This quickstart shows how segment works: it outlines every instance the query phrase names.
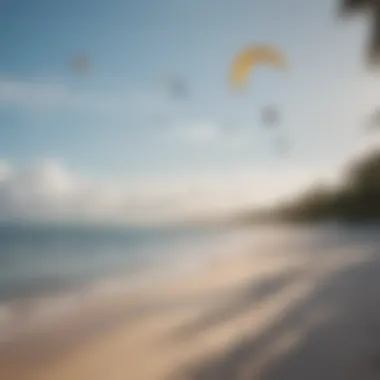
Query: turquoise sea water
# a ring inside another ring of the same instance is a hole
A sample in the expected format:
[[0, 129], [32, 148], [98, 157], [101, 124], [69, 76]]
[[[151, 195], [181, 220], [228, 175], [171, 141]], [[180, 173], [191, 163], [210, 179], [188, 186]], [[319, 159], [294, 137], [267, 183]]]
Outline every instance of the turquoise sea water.
[[119, 228], [111, 227], [37, 226], [1, 226], [0, 231], [0, 302], [16, 298], [42, 294], [51, 294], [69, 290], [78, 286], [107, 278], [118, 276], [128, 277], [130, 275], [145, 271], [150, 268], [164, 267], [181, 261], [185, 248], [194, 248], [220, 236], [222, 231], [218, 229], [192, 228]]
[[127, 293], [135, 284], [153, 286], [157, 276], [171, 280], [171, 276], [182, 276], [184, 270], [195, 269], [217, 256], [224, 254], [233, 255], [243, 249], [249, 254], [272, 252], [275, 244], [276, 254], [284, 257], [293, 252], [298, 252], [299, 257], [318, 257], [337, 251], [343, 255], [354, 250], [359, 255], [368, 248], [375, 251], [380, 250], [380, 226], [344, 226], [331, 224], [315, 226], [261, 226], [226, 228], [131, 228], [52, 226], [0, 226], [0, 344], [36, 328], [45, 328], [48, 322], [63, 318], [72, 312], [81, 314], [81, 308], [105, 297]]

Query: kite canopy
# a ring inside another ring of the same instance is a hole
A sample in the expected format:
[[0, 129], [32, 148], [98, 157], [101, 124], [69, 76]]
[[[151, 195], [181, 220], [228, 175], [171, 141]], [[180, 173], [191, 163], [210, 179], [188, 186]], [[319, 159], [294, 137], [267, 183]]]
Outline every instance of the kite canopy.
[[245, 85], [252, 70], [259, 65], [268, 65], [280, 69], [284, 69], [286, 66], [285, 56], [276, 48], [266, 45], [255, 45], [244, 50], [236, 56], [232, 65], [230, 80], [231, 84], [234, 88], [240, 88]]

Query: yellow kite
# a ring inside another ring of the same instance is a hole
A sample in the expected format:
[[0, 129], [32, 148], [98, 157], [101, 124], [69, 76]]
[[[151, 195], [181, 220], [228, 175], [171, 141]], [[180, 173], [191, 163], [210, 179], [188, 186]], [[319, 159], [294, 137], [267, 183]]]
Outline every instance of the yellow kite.
[[248, 48], [239, 53], [235, 59], [232, 65], [231, 75], [230, 79], [231, 85], [235, 88], [241, 88], [246, 84], [248, 77], [253, 68], [258, 65], [269, 65], [277, 68], [284, 69], [286, 66], [285, 58], [281, 52], [275, 48], [265, 45], [256, 45]]

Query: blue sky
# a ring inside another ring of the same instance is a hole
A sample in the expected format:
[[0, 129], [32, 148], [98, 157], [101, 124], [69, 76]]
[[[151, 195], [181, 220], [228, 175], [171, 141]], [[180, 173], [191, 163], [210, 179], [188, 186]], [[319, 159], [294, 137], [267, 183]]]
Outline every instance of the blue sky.
[[[125, 181], [128, 188], [142, 182], [153, 192], [162, 188], [162, 194], [171, 193], [176, 179], [192, 190], [200, 180], [209, 189], [235, 180], [236, 188], [246, 187], [236, 179], [248, 176], [255, 180], [246, 202], [260, 201], [268, 190], [274, 198], [294, 189], [306, 181], [333, 171], [355, 151], [368, 143], [362, 133], [363, 119], [376, 105], [380, 94], [374, 74], [368, 72], [364, 64], [365, 42], [369, 23], [362, 17], [342, 22], [337, 16], [337, 1], [325, 0], [159, 0], [128, 1], [104, 0], [61, 1], [51, 0], [7, 0], [0, 3], [0, 155], [8, 172], [46, 169], [46, 162], [58, 172], [69, 171], [74, 178], [89, 178], [93, 181]], [[262, 67], [252, 74], [247, 94], [237, 96], [229, 91], [227, 77], [231, 61], [237, 52], [248, 45], [263, 42], [278, 46], [285, 53], [291, 70], [286, 75]], [[273, 143], [274, 134], [264, 129], [260, 122], [260, 109], [273, 104], [279, 109], [282, 122], [278, 132], [285, 135], [293, 148], [285, 158], [277, 155]], [[181, 76], [189, 86], [189, 96], [183, 100], [170, 99], [166, 82], [173, 76]], [[85, 52], [92, 60], [92, 69], [86, 76], [70, 71], [69, 61], [77, 52]], [[228, 134], [223, 127], [226, 123], [232, 126]], [[165, 121], [159, 125], [156, 118], [163, 116]]]

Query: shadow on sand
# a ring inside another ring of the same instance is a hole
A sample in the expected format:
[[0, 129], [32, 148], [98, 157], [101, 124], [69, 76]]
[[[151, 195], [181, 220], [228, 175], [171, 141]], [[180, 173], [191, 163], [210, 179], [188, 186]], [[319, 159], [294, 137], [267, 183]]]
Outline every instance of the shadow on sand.
[[173, 335], [173, 339], [189, 339], [201, 333], [207, 329], [214, 328], [248, 311], [260, 303], [273, 296], [284, 289], [291, 284], [302, 274], [302, 270], [294, 269], [257, 282], [250, 281], [232, 292], [228, 292], [218, 297], [226, 299], [222, 304], [208, 311], [193, 322], [179, 328]]
[[[318, 283], [309, 295], [289, 308], [267, 328], [254, 335], [248, 336], [227, 348], [223, 354], [182, 369], [171, 376], [171, 380], [246, 380], [250, 379], [269, 380], [321, 380], [380, 379], [380, 251], [372, 246], [370, 255], [364, 260], [335, 272], [322, 283]], [[264, 283], [257, 288], [243, 290], [241, 295], [213, 313], [208, 314], [202, 319], [182, 330], [182, 338], [191, 339], [195, 332], [200, 332], [243, 311], [253, 305], [257, 296], [270, 297], [296, 277], [298, 273], [291, 273], [289, 277], [283, 276], [270, 283]], [[361, 250], [358, 245], [357, 255], [361, 255]]]

